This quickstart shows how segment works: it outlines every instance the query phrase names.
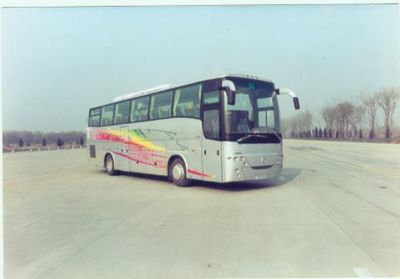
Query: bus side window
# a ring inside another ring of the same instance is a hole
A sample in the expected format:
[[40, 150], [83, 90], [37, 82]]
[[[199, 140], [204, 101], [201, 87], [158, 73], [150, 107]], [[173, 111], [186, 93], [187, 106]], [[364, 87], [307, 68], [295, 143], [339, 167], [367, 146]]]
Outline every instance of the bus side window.
[[208, 92], [204, 93], [204, 99], [203, 101], [204, 105], [215, 104], [219, 103], [220, 101], [219, 95], [219, 91], [211, 91], [213, 92]]
[[93, 115], [95, 116], [90, 116], [89, 121], [89, 127], [98, 127], [100, 124], [100, 115]]
[[102, 107], [101, 120], [101, 126], [106, 126], [111, 125], [113, 124], [114, 108], [114, 104], [110, 104], [112, 105], [107, 105]]
[[181, 88], [175, 90], [175, 95], [173, 109], [173, 116], [184, 117], [189, 117], [200, 118], [200, 97], [202, 85], [200, 84], [193, 85]]
[[101, 109], [99, 108], [95, 108], [97, 109], [91, 109], [89, 115], [89, 127], [96, 127], [100, 126], [100, 117]]
[[129, 119], [129, 101], [123, 101], [125, 102], [117, 103], [116, 106], [114, 120], [114, 124], [116, 124], [127, 123]]
[[172, 95], [173, 91], [168, 91], [166, 92], [159, 93], [151, 96], [150, 107], [150, 119], [155, 119], [166, 118], [171, 117], [171, 111]]
[[131, 122], [143, 121], [148, 120], [148, 114], [149, 100], [149, 96], [145, 96], [132, 100], [131, 107], [131, 113], [130, 118]]

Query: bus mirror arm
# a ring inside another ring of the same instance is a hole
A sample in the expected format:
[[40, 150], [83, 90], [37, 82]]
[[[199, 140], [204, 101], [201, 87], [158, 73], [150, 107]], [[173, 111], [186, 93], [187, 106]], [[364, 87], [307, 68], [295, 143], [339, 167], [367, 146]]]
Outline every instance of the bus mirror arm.
[[275, 92], [276, 95], [288, 95], [293, 98], [294, 107], [296, 110], [300, 109], [300, 103], [298, 98], [294, 93], [294, 92], [289, 89], [285, 88], [278, 88], [280, 89], [276, 89]]
[[228, 80], [223, 80], [222, 84], [221, 89], [225, 91], [227, 95], [227, 101], [229, 105], [234, 105], [235, 103], [235, 95], [236, 89], [235, 85], [232, 81]]

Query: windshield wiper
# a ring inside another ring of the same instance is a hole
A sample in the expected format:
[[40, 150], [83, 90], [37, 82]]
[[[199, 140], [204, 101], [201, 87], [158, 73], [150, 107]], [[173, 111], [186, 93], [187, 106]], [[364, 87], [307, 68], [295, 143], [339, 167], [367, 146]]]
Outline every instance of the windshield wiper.
[[237, 140], [237, 141], [239, 144], [246, 140], [247, 139], [254, 136], [255, 137], [262, 137], [259, 135], [253, 134], [249, 134], [247, 135], [242, 137], [238, 139]]
[[252, 134], [272, 134], [279, 137], [280, 134], [273, 128], [261, 127], [263, 128], [253, 128], [251, 131]]
[[246, 142], [251, 142], [250, 140], [251, 138], [255, 138], [253, 142], [272, 142], [272, 143], [281, 141], [281, 137], [279, 133], [272, 129], [269, 129], [265, 131], [261, 131], [253, 132], [242, 137], [236, 140], [240, 144]]
[[[268, 135], [253, 134], [249, 134], [247, 135], [242, 137], [237, 140], [237, 141], [239, 144], [244, 143], [259, 143], [276, 142], [280, 142], [280, 138], [276, 135], [272, 134]], [[254, 138], [253, 139], [253, 140], [250, 139]]]

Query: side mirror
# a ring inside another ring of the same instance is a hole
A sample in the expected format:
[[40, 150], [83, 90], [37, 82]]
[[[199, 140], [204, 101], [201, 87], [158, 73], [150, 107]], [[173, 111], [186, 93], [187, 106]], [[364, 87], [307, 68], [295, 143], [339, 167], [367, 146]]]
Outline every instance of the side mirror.
[[235, 103], [235, 95], [236, 97], [235, 91], [233, 91], [228, 87], [226, 91], [227, 93], [227, 101], [229, 105], [234, 105]]
[[289, 89], [285, 88], [278, 88], [280, 89], [276, 89], [275, 92], [276, 95], [287, 95], [293, 98], [294, 107], [296, 110], [300, 109], [300, 105], [298, 97]]
[[236, 90], [235, 86], [233, 82], [229, 80], [223, 80], [222, 83], [222, 89], [226, 92], [227, 96], [227, 101], [229, 105], [234, 105], [235, 103], [235, 94]]
[[298, 97], [294, 97], [293, 100], [295, 110], [296, 110], [300, 109], [300, 105]]

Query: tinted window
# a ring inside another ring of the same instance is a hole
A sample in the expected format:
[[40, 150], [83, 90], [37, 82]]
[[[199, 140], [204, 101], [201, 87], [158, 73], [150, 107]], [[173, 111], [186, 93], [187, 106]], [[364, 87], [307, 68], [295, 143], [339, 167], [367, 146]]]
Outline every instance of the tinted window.
[[89, 126], [91, 127], [95, 127], [99, 126], [100, 122], [100, 115], [96, 115], [94, 116], [90, 116], [89, 121]]
[[219, 137], [219, 129], [220, 131], [219, 124], [219, 111], [218, 109], [215, 109], [211, 110], [205, 110], [204, 113], [203, 127], [204, 131], [205, 137], [214, 139], [218, 139]]
[[151, 96], [150, 115], [150, 119], [157, 119], [171, 117], [172, 92], [173, 91], [168, 91], [162, 93], [156, 94]]
[[96, 109], [91, 109], [90, 112], [90, 116], [99, 115], [100, 115], [101, 109], [102, 108], [94, 108]]
[[203, 126], [204, 134], [206, 138], [215, 139], [220, 139], [220, 113], [219, 115], [220, 91], [218, 90], [214, 90], [216, 91], [204, 92], [203, 103]]
[[131, 122], [143, 121], [148, 120], [148, 114], [149, 100], [149, 96], [144, 96], [146, 97], [143, 97], [132, 100], [131, 107], [131, 116], [130, 118]]
[[257, 102], [258, 108], [273, 108], [273, 103], [272, 98], [262, 97], [261, 97], [257, 99]]
[[112, 125], [113, 123], [114, 105], [115, 104], [110, 104], [112, 105], [109, 105], [102, 107], [101, 120], [101, 126], [103, 126]]
[[220, 101], [220, 92], [218, 91], [211, 91], [213, 92], [208, 92], [204, 94], [204, 104], [212, 104], [219, 103]]
[[90, 127], [95, 127], [100, 126], [100, 117], [101, 109], [99, 108], [94, 109], [90, 110], [89, 117], [89, 123], [88, 123]]
[[175, 91], [174, 109], [173, 116], [184, 117], [191, 117], [200, 118], [200, 102], [201, 84], [196, 84], [198, 85], [194, 85], [177, 89]]
[[258, 113], [258, 118], [259, 126], [261, 127], [265, 127], [274, 128], [275, 126], [275, 114], [273, 110], [260, 110]]
[[114, 120], [114, 124], [128, 123], [127, 122], [129, 121], [129, 107], [130, 101], [123, 101], [125, 102], [118, 103], [116, 104]]

